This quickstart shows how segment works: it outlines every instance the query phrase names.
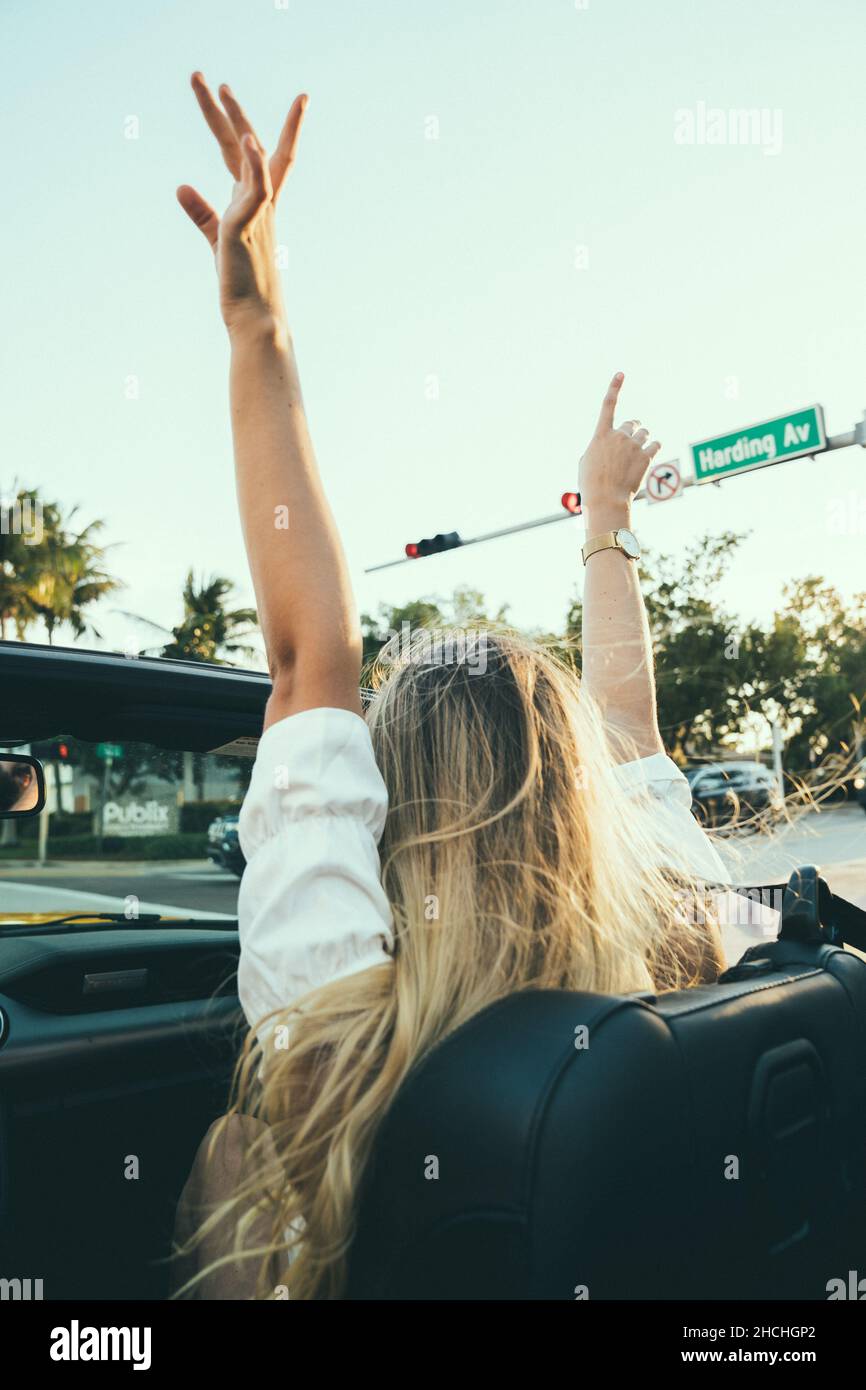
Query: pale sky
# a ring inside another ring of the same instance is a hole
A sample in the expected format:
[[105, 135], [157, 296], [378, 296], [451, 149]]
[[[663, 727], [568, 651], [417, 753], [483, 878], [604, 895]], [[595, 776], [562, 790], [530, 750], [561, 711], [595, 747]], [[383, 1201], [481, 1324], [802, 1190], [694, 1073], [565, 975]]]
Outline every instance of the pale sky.
[[[866, 11], [859, 1], [589, 0], [401, 0], [184, 0], [4, 1], [0, 14], [6, 207], [0, 238], [4, 269], [1, 491], [15, 478], [106, 522], [112, 566], [128, 586], [107, 608], [125, 607], [167, 625], [177, 621], [186, 569], [235, 579], [240, 603], [252, 601], [235, 507], [226, 387], [228, 353], [209, 250], [175, 203], [175, 185], [191, 181], [221, 209], [231, 183], [187, 84], [192, 69], [231, 84], [269, 145], [298, 90], [311, 96], [297, 167], [283, 196], [278, 235], [288, 250], [285, 291], [314, 440], [364, 609], [472, 585], [526, 626], [558, 628], [580, 577], [581, 522], [567, 523], [365, 577], [364, 566], [401, 555], [405, 542], [455, 528], [468, 536], [557, 510], [614, 369], [627, 372], [623, 404], [665, 442], [662, 457], [688, 459], [688, 443], [820, 402], [831, 435], [850, 429], [865, 409], [863, 253]], [[865, 588], [866, 452], [853, 448], [694, 490], [666, 507], [636, 506], [635, 529], [646, 547], [673, 550], [706, 530], [751, 529], [752, 537], [720, 598], [745, 617], [767, 618], [790, 577], [819, 572], [850, 594]], [[749, 145], [699, 143], [701, 112], [744, 108], [763, 113], [765, 137]], [[110, 643], [123, 647], [129, 624], [105, 610], [98, 619]], [[695, 144], [676, 140], [694, 116]]]

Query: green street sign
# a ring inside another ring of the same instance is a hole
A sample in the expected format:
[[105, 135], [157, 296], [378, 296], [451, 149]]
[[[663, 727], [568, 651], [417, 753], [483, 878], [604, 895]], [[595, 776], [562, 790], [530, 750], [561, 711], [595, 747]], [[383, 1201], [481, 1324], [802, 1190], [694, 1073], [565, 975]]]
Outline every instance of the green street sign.
[[696, 482], [701, 483], [770, 465], [823, 450], [827, 446], [822, 406], [814, 406], [691, 445]]
[[124, 749], [122, 745], [110, 743], [99, 743], [96, 747], [96, 756], [105, 761], [122, 759], [124, 753]]

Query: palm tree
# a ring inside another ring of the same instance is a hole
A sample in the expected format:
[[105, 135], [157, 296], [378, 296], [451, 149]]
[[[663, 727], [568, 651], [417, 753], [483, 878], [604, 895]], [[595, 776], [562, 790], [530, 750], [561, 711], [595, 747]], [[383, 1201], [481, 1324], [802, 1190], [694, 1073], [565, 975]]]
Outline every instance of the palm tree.
[[[0, 637], [6, 637], [10, 624], [21, 641], [34, 621], [43, 620], [51, 644], [58, 625], [68, 623], [77, 637], [89, 629], [99, 636], [86, 614], [89, 606], [123, 586], [105, 569], [105, 548], [94, 540], [104, 523], [98, 520], [78, 531], [71, 526], [77, 507], [65, 516], [59, 504], [42, 501], [37, 490], [26, 491], [16, 482], [11, 502], [4, 501], [0, 513]], [[38, 519], [38, 528], [31, 527], [34, 514]]]
[[35, 616], [29, 597], [30, 588], [34, 577], [31, 572], [33, 555], [27, 549], [21, 536], [11, 532], [0, 532], [0, 639], [6, 639], [11, 629], [19, 640], [24, 640], [27, 627]]
[[163, 647], [161, 656], [221, 664], [232, 664], [229, 658], [238, 654], [248, 657], [255, 656], [257, 648], [244, 639], [254, 636], [258, 626], [256, 610], [252, 608], [226, 609], [225, 601], [235, 587], [230, 579], [216, 576], [197, 585], [192, 570], [187, 575], [183, 591], [184, 616], [181, 622], [172, 629], [172, 640]]
[[[256, 610], [249, 608], [226, 609], [225, 600], [234, 588], [232, 581], [223, 577], [214, 577], [198, 586], [191, 570], [187, 575], [183, 590], [183, 619], [171, 631], [171, 641], [162, 645], [159, 654], [164, 657], [203, 661], [215, 664], [231, 664], [227, 656], [239, 654], [251, 657], [256, 655], [256, 648], [243, 640], [255, 634], [258, 624]], [[183, 753], [183, 783], [185, 795], [197, 794], [199, 801], [204, 799], [205, 758], [188, 751]], [[123, 615], [156, 631], [165, 631], [160, 625], [131, 613]], [[146, 648], [141, 654], [149, 654]]]
[[59, 524], [59, 514], [56, 505], [42, 502], [38, 490], [25, 490], [16, 479], [10, 495], [0, 498], [0, 638], [6, 639], [11, 629], [19, 640], [24, 640], [28, 626], [38, 617], [31, 592], [38, 581], [44, 558], [46, 535], [53, 533]]
[[[97, 637], [102, 637], [85, 612], [93, 604], [123, 587], [121, 582], [109, 574], [104, 564], [105, 548], [93, 539], [105, 524], [97, 519], [77, 533], [67, 531], [65, 525], [47, 537], [49, 542], [38, 579], [30, 591], [33, 607], [47, 629], [49, 645], [53, 643], [55, 630], [61, 623], [68, 623], [77, 638], [89, 630]], [[67, 520], [75, 516], [75, 508]]]

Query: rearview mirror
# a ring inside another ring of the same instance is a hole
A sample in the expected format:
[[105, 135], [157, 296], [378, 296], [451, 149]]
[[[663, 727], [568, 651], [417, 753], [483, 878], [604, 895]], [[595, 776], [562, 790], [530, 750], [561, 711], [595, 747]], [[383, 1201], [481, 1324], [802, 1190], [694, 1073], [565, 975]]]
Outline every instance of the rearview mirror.
[[37, 816], [45, 806], [45, 779], [42, 764], [36, 759], [29, 756], [0, 750], [0, 818]]

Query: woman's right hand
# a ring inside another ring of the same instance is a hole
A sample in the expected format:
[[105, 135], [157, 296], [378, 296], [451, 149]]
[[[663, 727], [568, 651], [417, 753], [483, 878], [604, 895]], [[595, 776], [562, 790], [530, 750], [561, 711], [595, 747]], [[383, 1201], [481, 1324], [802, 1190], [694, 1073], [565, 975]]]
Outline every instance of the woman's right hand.
[[276, 266], [275, 205], [283, 184], [293, 164], [308, 98], [302, 94], [295, 99], [286, 119], [276, 148], [269, 161], [254, 129], [228, 86], [218, 88], [222, 106], [217, 103], [200, 71], [192, 75], [192, 87], [206, 121], [220, 147], [227, 167], [235, 180], [230, 204], [221, 219], [197, 190], [187, 184], [177, 188], [178, 201], [212, 246], [218, 275], [221, 313], [229, 331], [250, 324], [283, 322], [285, 317], [280, 281]]

